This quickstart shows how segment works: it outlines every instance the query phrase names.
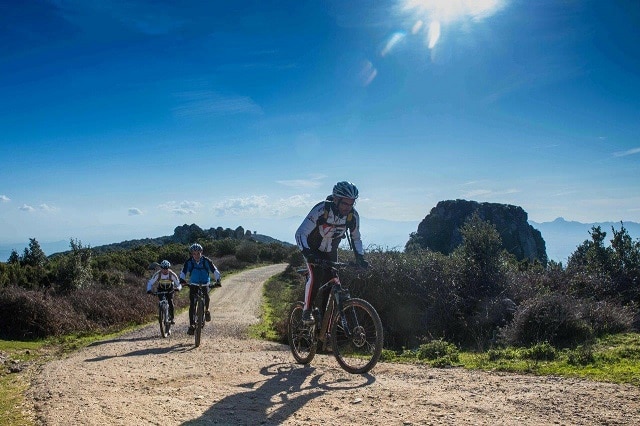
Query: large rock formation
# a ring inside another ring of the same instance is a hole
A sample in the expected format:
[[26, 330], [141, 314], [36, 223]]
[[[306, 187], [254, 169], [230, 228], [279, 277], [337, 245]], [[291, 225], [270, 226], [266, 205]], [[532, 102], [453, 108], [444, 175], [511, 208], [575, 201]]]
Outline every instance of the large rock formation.
[[446, 254], [451, 253], [463, 240], [459, 229], [473, 213], [477, 213], [481, 220], [494, 224], [501, 238], [503, 247], [519, 260], [527, 259], [531, 261], [536, 259], [546, 266], [547, 260], [545, 242], [540, 232], [529, 224], [527, 214], [521, 207], [511, 205], [463, 200], [454, 200], [440, 201], [420, 223], [417, 231], [408, 244], [417, 243], [426, 248]]

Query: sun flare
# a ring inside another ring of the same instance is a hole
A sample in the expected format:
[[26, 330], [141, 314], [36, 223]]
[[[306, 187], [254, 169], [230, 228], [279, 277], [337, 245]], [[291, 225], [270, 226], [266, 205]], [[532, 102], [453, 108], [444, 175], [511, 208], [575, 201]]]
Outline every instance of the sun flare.
[[411, 25], [411, 33], [415, 34], [422, 30], [427, 30], [426, 43], [429, 49], [433, 49], [437, 44], [440, 38], [441, 32], [443, 27], [457, 22], [470, 20], [476, 22], [494, 14], [503, 7], [507, 0], [400, 0], [400, 6], [402, 11], [410, 16], [412, 20]]

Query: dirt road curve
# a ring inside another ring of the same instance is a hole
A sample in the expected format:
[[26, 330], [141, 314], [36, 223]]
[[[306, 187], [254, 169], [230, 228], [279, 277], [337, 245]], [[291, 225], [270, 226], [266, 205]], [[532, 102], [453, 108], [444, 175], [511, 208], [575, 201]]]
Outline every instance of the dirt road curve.
[[284, 264], [248, 271], [225, 280], [224, 286], [213, 294], [213, 321], [206, 327], [202, 345], [194, 349], [192, 336], [186, 336], [187, 318], [185, 314], [177, 318], [174, 336], [162, 340], [155, 324], [144, 329], [115, 339], [99, 342], [64, 359], [48, 363], [37, 376], [30, 392], [40, 425], [304, 425], [309, 424], [386, 425], [640, 425], [640, 389], [636, 387], [557, 378], [471, 372], [460, 369], [439, 369], [381, 363], [368, 375], [350, 375], [341, 370], [331, 355], [320, 355], [307, 367], [294, 364], [287, 346], [247, 339], [244, 329], [255, 321], [261, 298], [261, 285], [269, 276], [283, 270]]

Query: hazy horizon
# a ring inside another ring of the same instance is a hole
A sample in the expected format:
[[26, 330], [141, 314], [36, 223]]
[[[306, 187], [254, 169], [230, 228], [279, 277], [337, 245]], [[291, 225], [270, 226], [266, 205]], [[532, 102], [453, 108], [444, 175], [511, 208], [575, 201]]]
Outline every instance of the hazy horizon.
[[[573, 253], [578, 245], [590, 238], [588, 231], [594, 223], [585, 223], [574, 221], [559, 217], [552, 221], [546, 222], [537, 222], [529, 220], [529, 224], [540, 231], [546, 244], [546, 249], [549, 259], [566, 264], [569, 255]], [[392, 228], [388, 228], [389, 222], [384, 220], [362, 218], [363, 226], [362, 230], [365, 247], [369, 249], [373, 248], [385, 250], [394, 250], [403, 251], [410, 234], [416, 231], [419, 223], [409, 221], [398, 223]], [[52, 241], [48, 240], [41, 240], [35, 237], [47, 255], [69, 250], [69, 242], [71, 238], [80, 240], [84, 245], [93, 247], [117, 243], [130, 240], [149, 238], [155, 238], [173, 235], [175, 227], [165, 231], [159, 230], [157, 234], [132, 237], [126, 237], [116, 240], [84, 239], [72, 236], [66, 239]], [[271, 237], [284, 242], [295, 244], [293, 235], [300, 219], [291, 217], [276, 223], [271, 223], [275, 228], [271, 229], [265, 228], [256, 223], [254, 228], [240, 224], [233, 226], [214, 225], [208, 226], [196, 225], [203, 229], [217, 228], [219, 226], [225, 228], [235, 229], [240, 226], [247, 230]], [[28, 240], [23, 242], [0, 243], [0, 261], [6, 261], [12, 250], [16, 250], [20, 256], [28, 245]], [[625, 227], [634, 241], [640, 238], [640, 223], [632, 222], [624, 222]], [[552, 225], [559, 222], [565, 226], [561, 233], [557, 235], [557, 230], [552, 233], [541, 230], [540, 226]], [[616, 230], [620, 229], [620, 221], [605, 221], [599, 222], [614, 226]], [[607, 244], [612, 234], [610, 228], [604, 228], [607, 235]], [[402, 229], [404, 233], [394, 233], [397, 229]], [[176, 226], [191, 225], [191, 223], [184, 223]]]

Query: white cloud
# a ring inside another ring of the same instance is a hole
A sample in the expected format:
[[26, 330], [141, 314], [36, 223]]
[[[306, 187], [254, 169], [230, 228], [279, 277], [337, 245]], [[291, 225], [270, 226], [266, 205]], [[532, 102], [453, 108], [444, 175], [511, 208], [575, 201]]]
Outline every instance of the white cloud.
[[276, 201], [271, 201], [267, 195], [257, 195], [241, 198], [233, 198], [222, 201], [214, 206], [214, 210], [217, 216], [259, 217], [266, 217], [281, 216], [289, 212], [308, 207], [312, 204], [311, 198], [309, 194], [293, 195], [287, 198], [281, 198]]
[[0, 202], [7, 202], [11, 201], [11, 199], [5, 195], [0, 195]]
[[613, 155], [616, 157], [620, 157], [637, 154], [640, 153], [640, 147], [638, 148], [634, 148], [626, 151], [616, 152]]
[[480, 196], [485, 196], [493, 193], [493, 191], [485, 189], [475, 189], [477, 190], [472, 190], [464, 192], [463, 192], [462, 196], [465, 198], [472, 198]]
[[254, 215], [259, 214], [262, 212], [273, 212], [267, 201], [268, 197], [264, 195], [260, 196], [253, 196], [242, 198], [233, 198], [225, 200], [215, 205], [214, 208], [218, 216], [231, 215]]
[[225, 97], [212, 92], [208, 90], [199, 90], [195, 91], [183, 92], [176, 95], [180, 99], [181, 104], [173, 109], [174, 113], [180, 117], [196, 116], [229, 115], [248, 113], [251, 114], [263, 114], [262, 108], [250, 98], [245, 96], [229, 96]]
[[185, 200], [180, 202], [172, 201], [159, 205], [159, 208], [169, 211], [177, 215], [189, 215], [196, 214], [198, 209], [200, 209], [202, 205], [200, 202], [194, 201], [189, 201]]
[[501, 196], [503, 195], [519, 193], [521, 191], [517, 189], [509, 188], [511, 189], [500, 190], [502, 191], [496, 191], [488, 189], [482, 189], [470, 190], [462, 193], [463, 198], [468, 198], [483, 197], [487, 198]]
[[44, 203], [43, 203], [35, 207], [27, 204], [23, 204], [19, 209], [19, 210], [27, 212], [33, 212], [38, 211], [48, 213], [50, 213], [58, 211], [58, 208], [49, 205]]
[[314, 189], [320, 187], [327, 176], [325, 175], [318, 175], [310, 177], [309, 179], [280, 180], [276, 182], [285, 186], [292, 187], [298, 189]]
[[58, 210], [56, 207], [50, 206], [44, 203], [38, 206], [38, 209], [42, 211], [49, 212], [54, 212]]
[[143, 213], [140, 209], [136, 208], [129, 208], [128, 211], [128, 215], [131, 216], [138, 216], [143, 214]]

